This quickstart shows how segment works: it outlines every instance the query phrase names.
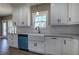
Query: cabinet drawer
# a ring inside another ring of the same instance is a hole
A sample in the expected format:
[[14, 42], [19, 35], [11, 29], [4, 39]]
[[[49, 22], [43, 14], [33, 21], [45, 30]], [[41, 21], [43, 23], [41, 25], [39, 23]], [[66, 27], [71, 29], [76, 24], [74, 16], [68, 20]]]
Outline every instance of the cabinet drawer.
[[34, 40], [37, 41], [44, 41], [44, 36], [29, 36], [29, 40], [34, 41]]

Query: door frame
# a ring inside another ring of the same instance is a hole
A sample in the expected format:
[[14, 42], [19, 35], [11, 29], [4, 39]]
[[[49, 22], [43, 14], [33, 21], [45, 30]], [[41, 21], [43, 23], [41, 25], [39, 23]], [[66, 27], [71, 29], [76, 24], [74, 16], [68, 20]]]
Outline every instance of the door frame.
[[[2, 36], [3, 38], [8, 38], [8, 21], [6, 20], [2, 20]], [[6, 37], [3, 36], [3, 25], [4, 21], [6, 24], [6, 35], [7, 33]]]

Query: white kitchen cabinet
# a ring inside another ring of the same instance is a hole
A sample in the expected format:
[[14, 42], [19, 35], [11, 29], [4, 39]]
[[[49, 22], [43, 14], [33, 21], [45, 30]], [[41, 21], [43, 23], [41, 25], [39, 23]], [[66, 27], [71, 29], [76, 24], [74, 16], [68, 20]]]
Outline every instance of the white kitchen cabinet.
[[68, 16], [68, 4], [66, 3], [54, 3], [50, 4], [50, 18], [51, 20], [50, 21], [51, 25], [59, 25], [62, 24], [60, 25], [67, 24]]
[[61, 38], [53, 37], [45, 37], [45, 54], [55, 54], [60, 55], [62, 52], [61, 53], [62, 49], [62, 45], [63, 43]]
[[29, 34], [28, 37], [28, 48], [29, 50], [37, 53], [41, 53], [44, 54], [44, 46], [45, 42], [44, 38], [44, 34]]
[[11, 47], [13, 46], [13, 39], [11, 35], [8, 35], [8, 40], [10, 48]]
[[62, 38], [64, 39], [64, 43], [62, 49], [63, 47], [62, 54], [67, 55], [78, 55], [78, 40], [77, 39], [67, 38]]
[[11, 47], [18, 48], [18, 37], [15, 33], [15, 35], [13, 34], [9, 34], [11, 35], [8, 35], [9, 46]]
[[71, 38], [57, 37], [53, 38], [55, 37], [45, 37], [45, 54], [50, 54], [63, 55], [78, 55], [78, 40], [76, 39]]
[[31, 51], [44, 54], [44, 42], [33, 41], [29, 41], [28, 44], [28, 49]]
[[79, 24], [79, 3], [70, 3], [69, 6], [69, 18], [68, 22], [71, 24]]
[[13, 18], [14, 24], [15, 22], [17, 26], [30, 26], [30, 15], [31, 17], [30, 12], [30, 6], [22, 5], [14, 7], [13, 14]]

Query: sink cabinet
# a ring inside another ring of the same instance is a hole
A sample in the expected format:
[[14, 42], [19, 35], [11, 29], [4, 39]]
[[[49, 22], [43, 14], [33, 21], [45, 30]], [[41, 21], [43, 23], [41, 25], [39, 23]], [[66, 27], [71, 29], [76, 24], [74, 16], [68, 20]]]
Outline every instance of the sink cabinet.
[[29, 45], [28, 43], [28, 49], [31, 51], [44, 54], [44, 42], [32, 41], [28, 41]]
[[44, 35], [38, 34], [31, 34], [33, 35], [28, 35], [28, 47], [29, 51], [31, 51], [44, 54]]

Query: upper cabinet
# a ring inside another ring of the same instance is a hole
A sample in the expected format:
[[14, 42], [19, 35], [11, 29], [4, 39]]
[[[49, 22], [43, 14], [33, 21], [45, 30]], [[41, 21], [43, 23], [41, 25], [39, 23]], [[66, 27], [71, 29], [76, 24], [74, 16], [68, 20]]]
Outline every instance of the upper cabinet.
[[69, 5], [69, 17], [68, 22], [71, 24], [79, 24], [79, 3], [72, 3], [70, 4]]
[[21, 6], [19, 5], [15, 7], [14, 6], [13, 19], [14, 23], [15, 21], [16, 26], [30, 26], [30, 15], [31, 17], [30, 12], [30, 6], [22, 5]]
[[70, 4], [66, 3], [53, 3], [55, 4], [50, 4], [50, 19], [51, 23], [50, 21], [51, 25], [66, 25], [79, 24], [79, 19], [78, 21], [79, 17], [79, 4], [77, 3], [68, 3]]
[[66, 24], [67, 22], [68, 14], [67, 10], [68, 12], [68, 5], [64, 3], [53, 3], [55, 4], [51, 4], [50, 7], [50, 13], [51, 17], [50, 15], [51, 23], [51, 25], [53, 25]]

